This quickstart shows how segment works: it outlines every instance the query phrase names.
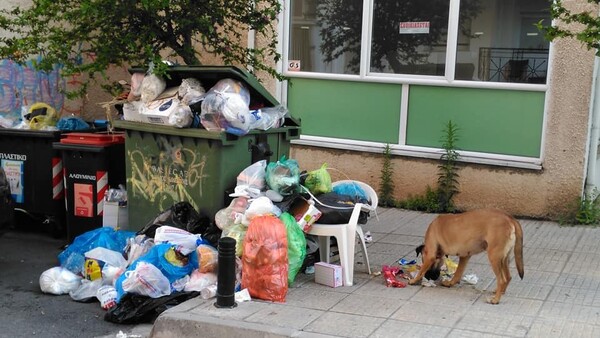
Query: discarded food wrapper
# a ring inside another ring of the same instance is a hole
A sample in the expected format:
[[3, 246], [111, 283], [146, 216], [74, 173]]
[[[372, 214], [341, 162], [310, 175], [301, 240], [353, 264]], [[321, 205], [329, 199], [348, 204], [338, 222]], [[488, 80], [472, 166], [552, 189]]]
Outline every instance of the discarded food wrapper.
[[385, 265], [383, 266], [382, 267], [382, 273], [383, 273], [387, 288], [388, 287], [402, 287], [400, 288], [406, 287], [406, 283], [403, 282], [396, 279], [396, 275], [401, 271], [399, 267], [392, 267]]
[[444, 261], [447, 273], [452, 276], [455, 272], [457, 268], [457, 263], [452, 260], [451, 258], [447, 257], [446, 257]]
[[436, 287], [435, 281], [431, 280], [428, 279], [423, 277], [421, 284], [422, 286], [429, 287]]
[[462, 277], [462, 281], [469, 284], [473, 285], [477, 284], [478, 280], [478, 277], [474, 274], [467, 274]]
[[405, 265], [413, 265], [417, 263], [416, 260], [413, 260], [409, 261], [403, 258], [401, 258], [398, 262], [399, 264], [404, 266]]
[[251, 297], [249, 293], [248, 289], [243, 289], [235, 293], [234, 296], [236, 302], [240, 302], [251, 301]]

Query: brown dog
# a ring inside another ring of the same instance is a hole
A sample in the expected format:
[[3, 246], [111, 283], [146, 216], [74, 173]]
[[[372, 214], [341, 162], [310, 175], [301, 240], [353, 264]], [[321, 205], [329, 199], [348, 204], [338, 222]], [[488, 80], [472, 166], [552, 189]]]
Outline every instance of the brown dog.
[[509, 254], [513, 248], [517, 269], [521, 280], [524, 274], [523, 253], [523, 235], [522, 228], [519, 222], [511, 216], [501, 211], [492, 209], [480, 209], [458, 214], [439, 215], [429, 226], [425, 235], [424, 246], [422, 250], [423, 258], [423, 264], [417, 276], [408, 282], [412, 285], [420, 282], [425, 273], [431, 270], [439, 269], [445, 255], [455, 255], [459, 257], [459, 262], [456, 272], [451, 280], [442, 282], [443, 286], [449, 287], [459, 283], [471, 256], [486, 251], [497, 282], [495, 294], [488, 302], [492, 304], [498, 304], [511, 279], [509, 268]]

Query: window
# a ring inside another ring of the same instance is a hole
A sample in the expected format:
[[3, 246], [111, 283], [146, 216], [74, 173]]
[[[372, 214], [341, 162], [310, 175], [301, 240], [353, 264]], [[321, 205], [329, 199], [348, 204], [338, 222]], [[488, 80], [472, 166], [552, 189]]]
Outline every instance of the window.
[[373, 26], [371, 40], [371, 50], [370, 71], [384, 73], [427, 75], [444, 75], [449, 12], [449, 0], [394, 1], [382, 0], [375, 0], [373, 7]]
[[[469, 36], [468, 49], [464, 50], [457, 50], [455, 78], [460, 79], [482, 81], [532, 83], [545, 83], [548, 63], [548, 53], [549, 43], [544, 40], [542, 33], [538, 31], [534, 24], [543, 19], [550, 20], [547, 0], [537, 0], [521, 1], [515, 0], [462, 0], [460, 7], [460, 24], [469, 21], [469, 26], [462, 25], [458, 28], [465, 35]], [[459, 74], [459, 70], [466, 64], [474, 64], [477, 71], [471, 78], [465, 74]]]
[[289, 53], [288, 59], [293, 66], [287, 68], [291, 71], [300, 71], [345, 74], [359, 74], [360, 58], [363, 4], [363, 0], [342, 0], [332, 1], [298, 0], [292, 2]]
[[[368, 8], [363, 9], [363, 0], [300, 0], [291, 2], [288, 52], [287, 57], [289, 64], [287, 71], [296, 71], [329, 74], [344, 74], [360, 76], [419, 76], [432, 79], [496, 82], [545, 83], [548, 61], [548, 43], [534, 25], [538, 20], [550, 19], [548, 1], [542, 0], [371, 0]], [[453, 73], [445, 74], [449, 63], [455, 68]], [[369, 19], [363, 22], [364, 10]]]

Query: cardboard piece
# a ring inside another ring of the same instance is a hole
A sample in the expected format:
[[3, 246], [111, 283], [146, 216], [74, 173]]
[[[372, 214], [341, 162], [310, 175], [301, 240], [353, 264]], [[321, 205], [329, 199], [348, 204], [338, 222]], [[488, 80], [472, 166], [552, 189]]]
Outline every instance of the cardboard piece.
[[301, 229], [306, 233], [308, 233], [313, 223], [317, 221], [322, 214], [311, 202], [305, 199], [300, 197], [295, 200], [292, 204], [289, 209], [289, 213], [293, 215]]
[[314, 264], [315, 270], [315, 283], [326, 285], [332, 287], [338, 287], [343, 285], [342, 270], [342, 266], [323, 262], [318, 262]]
[[103, 227], [111, 227], [118, 230], [128, 229], [128, 210], [127, 205], [119, 205], [119, 202], [111, 202], [104, 200], [103, 217]]

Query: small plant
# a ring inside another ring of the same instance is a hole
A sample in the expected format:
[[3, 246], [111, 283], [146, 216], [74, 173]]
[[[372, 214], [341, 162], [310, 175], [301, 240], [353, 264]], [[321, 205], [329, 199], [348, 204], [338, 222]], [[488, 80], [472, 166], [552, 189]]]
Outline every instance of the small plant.
[[424, 195], [410, 196], [405, 200], [398, 201], [396, 205], [399, 208], [410, 210], [421, 211], [430, 213], [435, 212], [439, 209], [438, 198], [438, 194], [436, 190], [432, 188], [428, 184], [426, 191]]
[[594, 189], [594, 191], [590, 193], [584, 193], [583, 196], [578, 197], [569, 207], [568, 213], [560, 219], [560, 223], [564, 225], [596, 225], [600, 223], [600, 201], [598, 189]]
[[402, 201], [396, 203], [396, 207], [412, 210], [423, 211], [433, 213], [450, 213], [456, 211], [452, 198], [459, 192], [458, 184], [458, 169], [457, 162], [459, 155], [456, 150], [456, 146], [458, 139], [457, 135], [458, 129], [456, 125], [450, 120], [445, 127], [443, 136], [441, 141], [444, 152], [439, 159], [443, 162], [438, 167], [438, 174], [437, 187], [434, 189], [428, 185], [424, 196], [412, 196]]
[[391, 162], [391, 151], [389, 145], [390, 144], [386, 144], [383, 154], [383, 163], [381, 173], [381, 177], [379, 195], [379, 205], [386, 207], [392, 207], [396, 206], [396, 202], [393, 195], [394, 190], [393, 173], [393, 168]]
[[444, 131], [445, 134], [442, 140], [442, 148], [444, 149], [444, 153], [440, 159], [444, 162], [438, 166], [438, 186], [437, 190], [438, 198], [438, 205], [441, 212], [453, 212], [455, 209], [452, 199], [459, 191], [458, 186], [458, 169], [457, 162], [459, 155], [456, 149], [456, 144], [458, 140], [457, 134], [458, 128], [449, 120]]

